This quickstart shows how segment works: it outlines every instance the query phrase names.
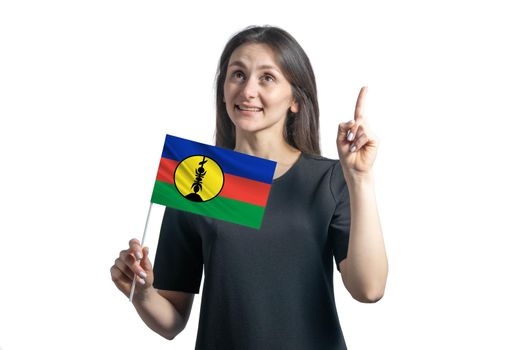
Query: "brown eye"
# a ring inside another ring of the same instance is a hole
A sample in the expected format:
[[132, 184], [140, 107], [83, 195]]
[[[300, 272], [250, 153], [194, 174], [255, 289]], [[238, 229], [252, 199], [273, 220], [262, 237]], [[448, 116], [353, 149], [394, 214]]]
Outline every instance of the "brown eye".
[[231, 74], [232, 78], [240, 80], [244, 79], [244, 74], [240, 71], [236, 71]]
[[262, 77], [265, 82], [271, 82], [275, 81], [275, 79], [272, 75], [268, 74], [266, 74]]

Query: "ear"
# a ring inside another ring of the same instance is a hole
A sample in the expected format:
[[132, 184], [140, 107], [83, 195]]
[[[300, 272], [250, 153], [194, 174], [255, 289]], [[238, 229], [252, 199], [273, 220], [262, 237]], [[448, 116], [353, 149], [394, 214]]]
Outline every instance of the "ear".
[[299, 107], [298, 103], [294, 101], [291, 106], [290, 109], [292, 113], [298, 113], [299, 111]]

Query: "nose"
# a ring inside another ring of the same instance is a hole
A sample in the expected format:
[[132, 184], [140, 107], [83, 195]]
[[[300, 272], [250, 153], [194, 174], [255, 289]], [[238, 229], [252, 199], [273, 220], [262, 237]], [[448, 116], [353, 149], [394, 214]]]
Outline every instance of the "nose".
[[256, 79], [250, 77], [246, 80], [244, 85], [242, 91], [243, 96], [247, 99], [252, 99], [257, 97], [258, 95], [258, 90], [259, 88], [258, 83]]

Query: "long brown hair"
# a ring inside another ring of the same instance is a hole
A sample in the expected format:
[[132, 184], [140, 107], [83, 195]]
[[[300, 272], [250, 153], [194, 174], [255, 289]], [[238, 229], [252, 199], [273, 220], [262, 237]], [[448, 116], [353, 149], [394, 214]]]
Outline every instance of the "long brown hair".
[[265, 44], [272, 48], [278, 59], [278, 64], [285, 77], [291, 85], [293, 96], [299, 107], [298, 113], [293, 113], [288, 109], [283, 135], [285, 140], [292, 146], [307, 154], [320, 155], [319, 138], [319, 111], [315, 78], [308, 56], [296, 40], [287, 32], [280, 28], [271, 26], [250, 26], [236, 34], [228, 41], [221, 55], [216, 76], [216, 130], [215, 134], [216, 146], [234, 149], [236, 140], [235, 133], [235, 127], [228, 116], [224, 101], [224, 85], [226, 77], [227, 65], [234, 50], [245, 43], [254, 43]]

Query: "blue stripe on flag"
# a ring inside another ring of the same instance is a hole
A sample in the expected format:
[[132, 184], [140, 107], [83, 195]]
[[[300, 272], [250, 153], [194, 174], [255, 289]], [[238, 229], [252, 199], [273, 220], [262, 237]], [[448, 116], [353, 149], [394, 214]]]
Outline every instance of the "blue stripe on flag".
[[194, 155], [203, 155], [211, 158], [218, 163], [224, 172], [230, 174], [266, 183], [271, 184], [275, 170], [276, 162], [270, 160], [249, 155], [223, 148], [209, 145], [189, 140], [167, 134], [162, 154], [162, 157], [179, 161]]

